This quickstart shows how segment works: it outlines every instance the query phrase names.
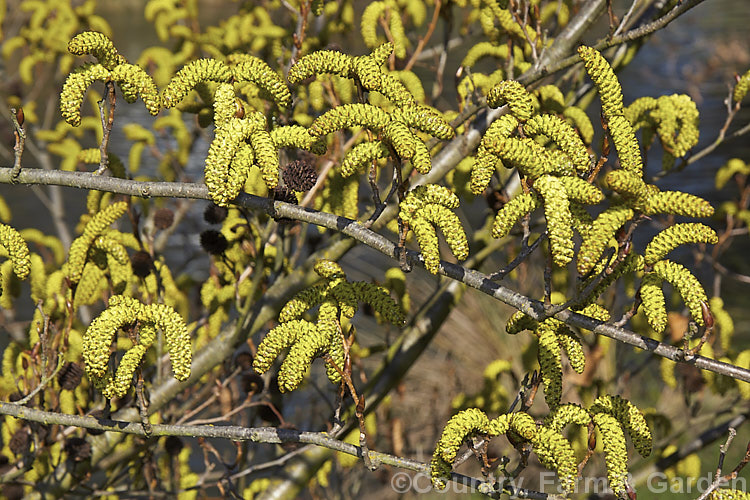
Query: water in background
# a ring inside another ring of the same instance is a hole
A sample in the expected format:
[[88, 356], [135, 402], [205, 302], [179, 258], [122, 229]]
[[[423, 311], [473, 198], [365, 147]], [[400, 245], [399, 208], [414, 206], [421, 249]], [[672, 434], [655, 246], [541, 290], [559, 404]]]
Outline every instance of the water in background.
[[[700, 143], [692, 150], [697, 151], [714, 141], [726, 118], [726, 99], [735, 74], [743, 74], [750, 66], [750, 4], [745, 0], [710, 0], [702, 3], [656, 34], [647, 42], [628, 67], [619, 74], [626, 104], [642, 96], [660, 96], [674, 93], [689, 94], [697, 104], [700, 114]], [[741, 138], [720, 147], [711, 154], [691, 165], [678, 175], [665, 180], [666, 185], [720, 201], [722, 194], [715, 191], [712, 179], [717, 169], [731, 157], [750, 158], [750, 144], [746, 138]], [[731, 132], [750, 122], [750, 107], [746, 106], [736, 117]], [[661, 151], [657, 149], [648, 159], [650, 163], [649, 172], [655, 173], [659, 170]]]
[[[697, 102], [701, 115], [701, 139], [696, 151], [712, 142], [724, 122], [726, 111], [723, 101], [728, 93], [728, 85], [734, 74], [744, 72], [750, 65], [750, 37], [746, 28], [750, 25], [750, 4], [745, 0], [711, 0], [698, 5], [671, 25], [655, 34], [638, 54], [632, 63], [619, 74], [626, 104], [642, 96], [656, 96], [674, 93], [687, 93]], [[99, 6], [100, 13], [112, 24], [114, 44], [129, 59], [134, 60], [145, 46], [160, 44], [152, 27], [143, 18], [144, 0], [103, 3]], [[706, 180], [729, 158], [736, 156], [750, 158], [750, 142], [741, 139], [720, 148], [681, 173], [667, 180], [668, 185], [717, 200], [721, 197]], [[52, 225], [38, 215], [39, 203], [28, 188], [0, 186], [0, 192], [16, 209], [16, 224], [21, 228], [33, 225], [44, 230], [52, 230]], [[205, 27], [234, 12], [236, 5], [232, 3], [201, 2], [201, 22]], [[153, 120], [140, 105], [128, 105], [121, 102], [117, 109], [120, 124], [135, 120], [148, 128]], [[129, 143], [124, 141], [116, 122], [110, 149], [122, 158], [127, 158]], [[198, 182], [202, 175], [202, 149], [208, 149], [205, 143], [199, 147], [189, 167], [189, 172]], [[650, 159], [650, 171], [657, 172], [661, 153], [656, 147]], [[747, 123], [750, 119], [750, 106], [746, 106], [736, 118], [735, 123]], [[79, 199], [72, 201], [71, 212], [79, 213], [82, 206]], [[630, 0], [620, 2], [615, 11], [623, 13]], [[27, 166], [34, 167], [31, 155], [26, 155]], [[150, 160], [145, 153], [144, 162], [146, 168]], [[455, 68], [447, 68], [449, 76]]]

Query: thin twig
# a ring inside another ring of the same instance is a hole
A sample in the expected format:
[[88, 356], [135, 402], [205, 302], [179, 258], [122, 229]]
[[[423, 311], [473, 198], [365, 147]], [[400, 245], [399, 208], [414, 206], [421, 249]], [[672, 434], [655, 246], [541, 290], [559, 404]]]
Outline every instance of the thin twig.
[[718, 489], [723, 481], [722, 472], [724, 462], [728, 449], [737, 433], [736, 429], [730, 426], [728, 436], [725, 442], [720, 448], [719, 462], [715, 474], [714, 480], [710, 486], [699, 496], [697, 500], [705, 500], [714, 490]]
[[441, 52], [439, 54], [439, 60], [435, 78], [431, 95], [433, 101], [441, 95], [443, 90], [443, 77], [448, 56], [450, 37], [453, 25], [452, 18], [449, 11], [445, 24], [445, 28]]
[[21, 163], [25, 145], [26, 137], [25, 129], [23, 128], [24, 118], [24, 114], [22, 108], [11, 108], [11, 119], [14, 129], [15, 144], [14, 145], [14, 162], [11, 179], [16, 179], [21, 172], [22, 164]]
[[633, 0], [633, 1], [629, 9], [621, 21], [614, 33], [615, 36], [619, 35], [625, 28], [628, 24], [639, 2], [638, 0]]
[[[550, 74], [569, 67], [580, 62], [580, 58], [576, 55], [564, 58], [565, 54], [569, 53], [572, 46], [578, 42], [579, 38], [568, 36], [565, 31], [556, 37], [556, 42], [561, 39], [566, 43], [561, 43], [556, 47], [554, 46], [545, 53], [546, 58], [540, 58], [539, 62], [529, 71], [520, 76], [517, 80], [525, 85]], [[681, 15], [706, 0], [687, 0], [678, 4], [666, 14], [650, 23], [635, 28], [621, 35], [606, 37], [594, 44], [593, 48], [601, 51], [607, 48], [618, 45], [645, 37], [665, 27]], [[590, 11], [591, 15], [583, 16], [579, 26], [571, 22], [565, 30], [583, 27], [585, 32], [606, 6], [606, 0], [591, 0], [582, 8], [582, 12]], [[582, 23], [589, 23], [584, 27]]]
[[404, 68], [404, 71], [410, 71], [422, 53], [424, 47], [431, 37], [437, 24], [442, 6], [442, 0], [436, 0], [435, 2], [433, 15], [432, 17], [426, 33], [419, 41], [415, 50], [410, 59]]
[[489, 276], [489, 279], [494, 281], [501, 280], [531, 255], [546, 237], [545, 235], [541, 235], [530, 245], [528, 245], [528, 234], [524, 234], [521, 251], [519, 253], [510, 263], [503, 268]]
[[97, 174], [101, 174], [105, 172], [109, 165], [108, 150], [109, 141], [114, 122], [116, 98], [114, 82], [110, 81], [105, 83], [106, 93], [106, 98], [109, 109], [107, 114], [104, 97], [99, 103], [100, 116], [102, 125], [103, 133], [102, 141], [100, 147], [100, 162], [97, 170]]

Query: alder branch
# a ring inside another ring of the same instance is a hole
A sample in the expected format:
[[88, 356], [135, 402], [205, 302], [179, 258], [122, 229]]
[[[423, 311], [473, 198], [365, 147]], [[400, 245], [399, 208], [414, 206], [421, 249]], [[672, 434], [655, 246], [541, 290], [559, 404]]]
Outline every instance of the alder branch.
[[[580, 38], [580, 34], [575, 37], [576, 31], [571, 29], [570, 34], [566, 28], [557, 38], [564, 37], [559, 49], [553, 45], [535, 66], [519, 77], [518, 81], [524, 84], [528, 84], [545, 76], [569, 67], [581, 61], [577, 54], [564, 58], [565, 54], [570, 53], [572, 48]], [[591, 46], [600, 51], [648, 36], [665, 27], [680, 16], [706, 0], [688, 0], [678, 4], [663, 16], [651, 22], [632, 29], [620, 35], [603, 38]], [[606, 0], [592, 0], [583, 7], [582, 12], [587, 9], [593, 20], [575, 18], [584, 32], [603, 10], [606, 4]]]
[[100, 146], [100, 161], [97, 173], [102, 174], [109, 166], [109, 158], [108, 151], [110, 138], [114, 124], [116, 104], [116, 98], [114, 82], [109, 81], [105, 83], [105, 94], [99, 102], [99, 109], [101, 122], [103, 131], [102, 140]]
[[[578, 43], [582, 36], [605, 10], [608, 3], [608, 0], [589, 0], [561, 32], [556, 36], [552, 45], [544, 51], [532, 69], [524, 73], [519, 79], [523, 84], [533, 81], [557, 70], [552, 68], [562, 60], [566, 62], [565, 56], [571, 53], [574, 46]], [[523, 81], [524, 77], [528, 82]]]
[[[0, 402], [0, 414], [48, 425], [52, 424], [147, 437], [174, 436], [200, 438], [212, 438], [270, 444], [297, 443], [311, 444], [357, 457], [363, 459], [363, 451], [361, 447], [341, 441], [322, 432], [312, 432], [272, 427], [261, 427], [253, 428], [238, 426], [152, 424], [148, 431], [139, 423], [45, 411], [7, 402]], [[430, 465], [418, 461], [378, 452], [369, 451], [369, 457], [375, 466], [389, 465], [408, 470], [430, 474]], [[489, 491], [493, 488], [481, 480], [452, 472], [451, 480], [469, 487], [477, 491]], [[546, 494], [518, 488], [507, 492], [515, 495], [520, 498], [547, 498]]]
[[[202, 199], [209, 199], [206, 185], [191, 183], [161, 182], [146, 182], [98, 176], [83, 172], [47, 171], [36, 169], [24, 169], [15, 180], [19, 184], [54, 184], [76, 188], [106, 190], [114, 193], [146, 197], [172, 197]], [[387, 238], [365, 227], [357, 221], [299, 206], [243, 193], [234, 201], [237, 205], [254, 210], [261, 210], [274, 217], [292, 219], [313, 224], [340, 232], [398, 261], [401, 255], [398, 246]], [[677, 362], [692, 364], [698, 368], [731, 377], [735, 379], [750, 382], [750, 370], [701, 356], [690, 355], [681, 349], [638, 334], [629, 330], [601, 322], [569, 310], [558, 311], [554, 316], [567, 324], [597, 333]], [[439, 273], [474, 288], [519, 310], [537, 320], [542, 320], [548, 316], [543, 303], [529, 298], [494, 282], [486, 274], [441, 260]], [[409, 263], [424, 267], [424, 262], [419, 252], [407, 250], [406, 258]], [[0, 183], [11, 183], [11, 168], [2, 167], [0, 171]]]
[[647, 36], [665, 27], [680, 16], [706, 0], [689, 0], [687, 1], [679, 2], [668, 12], [663, 16], [649, 23], [633, 29], [621, 35], [616, 35], [609, 38], [606, 46], [602, 46], [602, 49], [628, 42]]
[[22, 158], [24, 150], [26, 138], [26, 133], [23, 124], [24, 118], [23, 109], [19, 107], [18, 109], [15, 108], [11, 108], [11, 119], [14, 129], [15, 144], [13, 149], [14, 151], [14, 164], [12, 172], [12, 177], [16, 176], [22, 170]]

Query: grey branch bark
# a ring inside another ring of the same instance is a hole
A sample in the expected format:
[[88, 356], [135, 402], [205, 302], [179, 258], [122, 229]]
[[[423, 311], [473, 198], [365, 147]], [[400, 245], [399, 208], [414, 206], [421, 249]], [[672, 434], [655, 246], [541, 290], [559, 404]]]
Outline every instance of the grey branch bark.
[[[97, 176], [92, 174], [75, 172], [32, 170], [22, 170], [16, 181], [21, 184], [55, 184], [80, 188], [105, 190], [116, 193], [147, 197], [172, 197], [208, 199], [208, 188], [201, 184], [162, 182], [145, 182]], [[397, 261], [399, 257], [396, 244], [353, 220], [303, 207], [243, 193], [234, 201], [238, 205], [251, 209], [264, 211], [270, 215], [298, 220], [337, 231], [378, 251]], [[687, 356], [683, 350], [657, 341], [628, 330], [604, 323], [566, 309], [554, 316], [569, 325], [591, 331], [675, 361], [692, 364], [698, 368], [727, 376], [750, 383], [750, 370], [701, 356]], [[439, 273], [463, 283], [497, 299], [539, 320], [546, 317], [543, 303], [529, 298], [490, 280], [485, 274], [454, 264], [441, 261]], [[407, 251], [407, 259], [414, 265], [424, 266], [420, 252]], [[12, 175], [10, 168], [0, 168], [0, 182], [9, 183]]]
[[[280, 444], [285, 443], [304, 443], [362, 458], [362, 448], [331, 437], [324, 432], [310, 432], [270, 427], [249, 428], [240, 426], [182, 425], [152, 424], [149, 434], [140, 423], [50, 412], [5, 402], [0, 402], [0, 414], [48, 425], [54, 424], [124, 434], [129, 434], [147, 437], [170, 436], [216, 438], [234, 441], [249, 441], [255, 443]], [[384, 453], [369, 451], [370, 459], [379, 466], [389, 465], [408, 470], [429, 474], [430, 470], [429, 464]], [[478, 490], [485, 484], [480, 480], [452, 472], [452, 480]], [[546, 498], [546, 495], [524, 490], [524, 498]]]

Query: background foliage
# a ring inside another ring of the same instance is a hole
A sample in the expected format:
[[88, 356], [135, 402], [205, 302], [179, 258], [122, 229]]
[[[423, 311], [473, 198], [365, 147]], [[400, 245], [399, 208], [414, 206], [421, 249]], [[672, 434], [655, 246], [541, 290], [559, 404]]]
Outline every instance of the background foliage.
[[[557, 0], [230, 2], [150, 0], [142, 6], [148, 32], [133, 34], [94, 1], [10, 0], [1, 6], [3, 74], [0, 105], [4, 112], [0, 211], [3, 353], [0, 385], [2, 496], [200, 497], [214, 495], [246, 498], [392, 496], [398, 470], [431, 473], [438, 488], [457, 458], [453, 482], [494, 497], [509, 493], [538, 499], [559, 491], [540, 484], [540, 471], [551, 470], [566, 489], [576, 476], [604, 478], [616, 495], [649, 497], [648, 479], [662, 472], [677, 496], [736, 498], [745, 493], [721, 490], [713, 475], [743, 475], [750, 380], [743, 253], [747, 238], [749, 166], [729, 153], [750, 128], [742, 103], [750, 83], [747, 55], [728, 37], [709, 52], [706, 74], [689, 73], [687, 89], [659, 88], [654, 96], [639, 95], [613, 75], [649, 56], [648, 39], [692, 8], [708, 9], [716, 0], [622, 2]], [[706, 82], [719, 78], [724, 104], [706, 97]], [[697, 118], [706, 103], [717, 105], [706, 121]], [[721, 12], [731, 17], [735, 3], [723, 2]]]

